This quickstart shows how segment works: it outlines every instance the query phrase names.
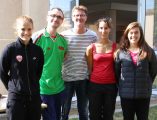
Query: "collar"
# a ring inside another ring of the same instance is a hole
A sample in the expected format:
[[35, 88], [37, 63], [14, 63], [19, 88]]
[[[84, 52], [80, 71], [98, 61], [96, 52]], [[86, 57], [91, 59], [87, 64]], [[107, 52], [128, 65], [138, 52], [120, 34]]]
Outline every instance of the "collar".
[[59, 35], [58, 34], [57, 32], [55, 36], [51, 36], [47, 31], [45, 27], [45, 32], [44, 33], [45, 37], [48, 37], [55, 38]]
[[[21, 38], [19, 36], [17, 39], [17, 43], [22, 46], [25, 46], [25, 44], [23, 43]], [[32, 42], [33, 44], [32, 37], [29, 41], [29, 42], [27, 46], [31, 44]]]

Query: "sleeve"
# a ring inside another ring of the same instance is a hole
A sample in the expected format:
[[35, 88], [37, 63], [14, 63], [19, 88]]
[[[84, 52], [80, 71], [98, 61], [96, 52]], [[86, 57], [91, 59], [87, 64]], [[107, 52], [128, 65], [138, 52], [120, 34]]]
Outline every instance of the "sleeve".
[[153, 83], [157, 74], [157, 59], [154, 51], [152, 49], [152, 53], [151, 58], [149, 62], [149, 71], [152, 81]]
[[34, 44], [35, 43], [36, 45], [36, 43], [38, 40], [38, 38], [39, 40], [44, 33], [46, 31], [43, 29], [39, 31], [38, 31], [33, 34], [31, 38], [32, 38]]
[[98, 38], [97, 34], [94, 32], [94, 36], [93, 43], [97, 42]]
[[37, 74], [40, 81], [40, 78], [42, 74], [43, 67], [44, 63], [44, 54], [42, 49], [40, 47], [39, 52], [39, 58], [38, 69], [38, 73]]
[[8, 82], [10, 78], [9, 71], [10, 73], [11, 59], [11, 55], [10, 50], [11, 52], [10, 47], [7, 46], [2, 53], [0, 60], [0, 78], [7, 90], [8, 88]]
[[66, 38], [61, 34], [59, 34], [61, 38], [63, 41], [65, 51], [64, 58], [65, 59], [67, 59], [67, 55], [68, 47], [68, 42], [67, 38]]
[[67, 53], [68, 49], [68, 41], [69, 40], [65, 39], [65, 44], [66, 48], [65, 50]]
[[34, 33], [31, 38], [32, 38], [34, 44], [35, 43], [36, 43], [38, 36], [38, 34], [36, 33]]
[[121, 61], [119, 55], [120, 54], [119, 51], [116, 53], [115, 62], [115, 72], [117, 83], [119, 82], [121, 71]]
[[65, 39], [65, 44], [66, 48], [65, 49], [64, 60], [68, 59], [67, 58], [68, 45], [67, 39]]

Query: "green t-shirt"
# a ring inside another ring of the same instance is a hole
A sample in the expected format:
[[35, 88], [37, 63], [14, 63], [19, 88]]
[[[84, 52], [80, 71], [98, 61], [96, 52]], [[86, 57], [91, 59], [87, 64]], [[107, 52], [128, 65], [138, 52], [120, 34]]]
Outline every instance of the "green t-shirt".
[[40, 94], [44, 94], [49, 95], [56, 94], [64, 90], [64, 82], [62, 78], [62, 72], [61, 74], [62, 68], [62, 64], [64, 59], [65, 53], [67, 50], [67, 44], [66, 40], [62, 36], [57, 33], [55, 37], [51, 38], [49, 33], [48, 33], [45, 28], [43, 35], [41, 33], [36, 42], [36, 44], [42, 48], [44, 53], [44, 63], [42, 75], [40, 81]]

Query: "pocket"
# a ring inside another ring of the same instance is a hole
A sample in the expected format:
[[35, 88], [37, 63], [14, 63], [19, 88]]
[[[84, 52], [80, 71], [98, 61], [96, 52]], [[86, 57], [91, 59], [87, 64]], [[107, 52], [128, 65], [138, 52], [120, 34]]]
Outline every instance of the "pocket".
[[7, 110], [8, 109], [13, 106], [14, 106], [15, 101], [14, 103], [13, 100], [8, 100], [7, 103], [6, 108], [7, 106]]

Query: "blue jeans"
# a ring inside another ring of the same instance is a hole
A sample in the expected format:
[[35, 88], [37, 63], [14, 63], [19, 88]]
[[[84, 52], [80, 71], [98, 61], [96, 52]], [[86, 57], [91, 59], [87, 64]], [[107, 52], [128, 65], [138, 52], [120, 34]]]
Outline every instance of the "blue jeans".
[[64, 102], [65, 98], [65, 91], [63, 91], [57, 94], [51, 95], [41, 95], [41, 99], [43, 103], [47, 104], [48, 107], [42, 110], [42, 114], [43, 120], [60, 120], [61, 118], [61, 108]]
[[87, 107], [88, 102], [87, 95], [87, 88], [88, 80], [81, 80], [79, 81], [65, 82], [65, 86], [66, 94], [67, 95], [65, 101], [63, 109], [63, 113], [62, 120], [68, 120], [68, 116], [70, 111], [71, 105], [71, 101], [75, 91], [77, 99], [77, 105], [79, 116], [79, 120], [88, 120], [88, 105]]

